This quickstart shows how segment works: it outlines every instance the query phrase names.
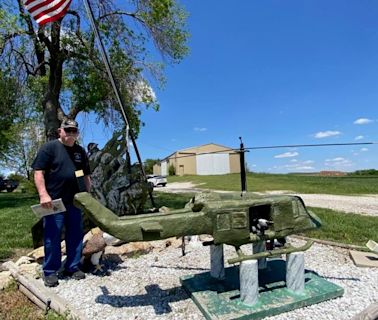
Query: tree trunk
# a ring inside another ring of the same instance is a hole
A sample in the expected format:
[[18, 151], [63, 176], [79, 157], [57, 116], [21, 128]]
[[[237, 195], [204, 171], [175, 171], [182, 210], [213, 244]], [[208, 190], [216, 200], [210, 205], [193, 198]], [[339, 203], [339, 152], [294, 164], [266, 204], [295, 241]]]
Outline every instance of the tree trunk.
[[47, 140], [53, 140], [58, 137], [57, 130], [65, 115], [60, 106], [59, 100], [62, 84], [64, 55], [60, 47], [60, 22], [54, 22], [52, 26], [51, 37], [51, 43], [49, 47], [50, 55], [49, 68], [49, 78], [47, 91], [43, 103], [43, 114]]
[[50, 88], [49, 88], [45, 98], [43, 102], [43, 112], [44, 122], [46, 137], [48, 141], [56, 139], [58, 137], [57, 130], [60, 126], [60, 122], [58, 118], [58, 109], [59, 103], [58, 98], [53, 96], [51, 93]]

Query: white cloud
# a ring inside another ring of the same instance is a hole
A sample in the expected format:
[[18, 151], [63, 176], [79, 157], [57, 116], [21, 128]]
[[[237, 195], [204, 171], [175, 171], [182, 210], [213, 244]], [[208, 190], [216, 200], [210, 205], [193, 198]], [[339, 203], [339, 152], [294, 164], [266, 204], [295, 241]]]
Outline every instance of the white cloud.
[[362, 125], [367, 124], [373, 122], [373, 120], [366, 118], [360, 118], [356, 120], [352, 123], [359, 125]]
[[363, 152], [369, 151], [369, 149], [367, 148], [361, 148], [360, 151]]
[[203, 132], [207, 131], [207, 128], [201, 127], [203, 128], [199, 127], [196, 127], [192, 129], [197, 132]]
[[360, 136], [356, 136], [354, 140], [360, 140], [364, 139], [364, 136], [362, 135], [358, 135]]
[[274, 156], [274, 158], [285, 158], [298, 156], [300, 154], [297, 152], [284, 152], [286, 153], [279, 154]]
[[314, 170], [314, 167], [310, 166], [300, 166], [295, 168], [297, 169], [295, 170]]
[[302, 161], [295, 159], [293, 159], [289, 161], [289, 163], [279, 166], [274, 166], [274, 169], [278, 171], [298, 172], [303, 171], [314, 171], [315, 169], [316, 168], [310, 164], [314, 163], [314, 161], [312, 160], [308, 160]]
[[315, 134], [314, 135], [315, 138], [324, 138], [334, 136], [340, 135], [342, 133], [339, 131], [333, 131], [327, 130], [329, 131], [321, 131]]
[[325, 161], [325, 165], [329, 167], [336, 168], [342, 168], [349, 167], [353, 165], [352, 161], [349, 160], [342, 157], [335, 157], [337, 158], [330, 159], [326, 159]]
[[302, 163], [298, 164], [288, 164], [281, 167], [284, 168], [288, 170], [288, 171], [292, 171], [307, 170], [314, 170], [314, 167], [310, 166], [303, 165]]
[[346, 160], [342, 157], [335, 157], [337, 158], [329, 159], [324, 160], [327, 162], [336, 162]]

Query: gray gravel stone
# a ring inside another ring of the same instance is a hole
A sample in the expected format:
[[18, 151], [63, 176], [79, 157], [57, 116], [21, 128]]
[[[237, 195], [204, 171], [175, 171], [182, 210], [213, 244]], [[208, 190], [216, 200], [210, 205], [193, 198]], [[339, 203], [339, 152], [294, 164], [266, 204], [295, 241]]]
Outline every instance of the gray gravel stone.
[[[179, 277], [184, 275], [209, 271], [210, 267], [210, 260], [209, 247], [200, 247], [196, 245], [188, 245], [186, 256], [181, 257], [181, 249], [169, 247], [159, 252], [155, 251], [135, 259], [126, 259], [119, 264], [109, 264], [113, 269], [111, 276], [101, 277], [88, 275], [86, 279], [80, 281], [68, 280], [61, 280], [59, 286], [53, 289], [55, 293], [64, 298], [89, 318], [102, 319], [204, 319], [203, 315], [181, 287], [179, 281]], [[349, 319], [372, 303], [378, 301], [378, 268], [359, 268], [355, 266], [348, 256], [348, 250], [319, 244], [315, 244], [305, 254], [305, 268], [316, 272], [326, 279], [343, 287], [345, 292], [342, 297], [268, 318], [273, 320], [322, 319], [342, 320]], [[235, 255], [234, 248], [225, 245], [225, 260]], [[304, 244], [302, 240], [289, 239], [296, 246]], [[252, 246], [243, 246], [244, 251]]]

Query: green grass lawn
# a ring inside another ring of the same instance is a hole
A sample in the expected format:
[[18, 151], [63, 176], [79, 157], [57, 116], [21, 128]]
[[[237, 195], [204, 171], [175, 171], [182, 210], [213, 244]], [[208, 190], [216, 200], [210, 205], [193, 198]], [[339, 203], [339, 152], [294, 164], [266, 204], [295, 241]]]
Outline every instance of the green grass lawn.
[[378, 241], [378, 217], [370, 216], [363, 216], [350, 213], [349, 214], [328, 209], [308, 207], [308, 209], [314, 212], [322, 221], [322, 228], [307, 232], [303, 235], [317, 239], [328, 240], [348, 244], [359, 245], [363, 246], [370, 240]]
[[31, 226], [38, 220], [33, 213], [30, 206], [39, 202], [38, 197], [35, 195], [16, 193], [0, 193], [0, 224], [1, 228], [0, 237], [0, 261], [13, 255], [16, 249], [32, 248]]
[[153, 193], [156, 207], [161, 208], [159, 207], [165, 206], [172, 209], [179, 209], [184, 208], [185, 204], [189, 202], [189, 200], [195, 195], [193, 194], [188, 194], [190, 193], [182, 194], [174, 194], [159, 192], [155, 192], [154, 195]]
[[[276, 190], [289, 190], [300, 193], [320, 193], [346, 195], [378, 194], [378, 176], [359, 176], [327, 177], [289, 174], [291, 175], [277, 174], [263, 174], [249, 173], [247, 176], [247, 190], [257, 192]], [[199, 188], [234, 191], [241, 191], [240, 174], [228, 174], [226, 175], [198, 176], [168, 176], [168, 182], [183, 182], [190, 181], [196, 184], [201, 184]]]

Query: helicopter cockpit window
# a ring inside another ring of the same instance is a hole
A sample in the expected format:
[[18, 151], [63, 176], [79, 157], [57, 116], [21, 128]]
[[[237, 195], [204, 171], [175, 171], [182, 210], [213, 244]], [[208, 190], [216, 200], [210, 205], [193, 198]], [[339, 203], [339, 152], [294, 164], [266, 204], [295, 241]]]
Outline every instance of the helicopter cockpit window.
[[253, 206], [249, 208], [249, 215], [250, 225], [249, 227], [251, 232], [253, 232], [256, 230], [258, 223], [259, 220], [261, 219], [269, 221], [271, 221], [271, 206], [272, 205], [268, 204], [267, 205], [263, 205]]

